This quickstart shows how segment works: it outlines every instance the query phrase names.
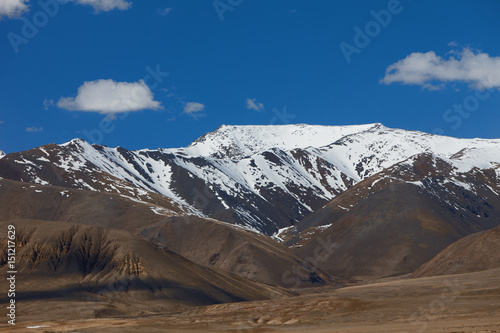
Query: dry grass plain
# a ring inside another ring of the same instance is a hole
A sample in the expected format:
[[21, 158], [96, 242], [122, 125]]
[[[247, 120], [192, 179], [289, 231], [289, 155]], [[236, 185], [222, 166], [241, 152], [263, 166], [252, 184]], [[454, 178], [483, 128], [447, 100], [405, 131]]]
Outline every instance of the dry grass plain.
[[[168, 312], [154, 312], [159, 304], [145, 304], [143, 315], [108, 318], [93, 318], [95, 310], [107, 306], [96, 303], [51, 300], [46, 302], [42, 300], [18, 304], [17, 324], [14, 328], [2, 323], [0, 332], [118, 332], [256, 332], [341, 332], [345, 333], [366, 332], [389, 333], [396, 332], [483, 333], [500, 332], [500, 268], [475, 273], [412, 279], [402, 277], [339, 288], [327, 287], [303, 290], [301, 295], [270, 300], [221, 304], [201, 307], [184, 308]], [[27, 328], [33, 326], [45, 326], [37, 328]]]

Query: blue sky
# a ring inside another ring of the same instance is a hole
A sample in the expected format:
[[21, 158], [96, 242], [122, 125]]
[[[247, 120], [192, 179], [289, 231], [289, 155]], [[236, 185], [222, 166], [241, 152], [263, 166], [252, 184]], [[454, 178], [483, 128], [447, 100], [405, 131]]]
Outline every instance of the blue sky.
[[93, 142], [133, 149], [184, 146], [203, 134], [223, 124], [272, 124], [299, 123], [338, 125], [380, 122], [387, 126], [464, 137], [500, 138], [500, 84], [499, 1], [426, 1], [422, 0], [356, 1], [297, 1], [226, 0], [206, 1], [154, 0], [98, 0], [44, 1], [10, 0], [10, 5], [0, 5], [0, 147], [5, 152], [19, 151], [50, 143], [62, 143], [77, 137]]

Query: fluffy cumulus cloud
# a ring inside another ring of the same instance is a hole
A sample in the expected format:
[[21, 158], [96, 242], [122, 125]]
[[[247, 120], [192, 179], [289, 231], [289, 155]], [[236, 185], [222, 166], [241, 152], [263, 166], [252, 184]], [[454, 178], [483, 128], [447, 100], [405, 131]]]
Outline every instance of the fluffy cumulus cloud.
[[189, 102], [185, 105], [183, 113], [190, 115], [195, 116], [200, 113], [204, 111], [205, 107], [205, 105], [197, 102]]
[[453, 52], [447, 57], [438, 56], [435, 52], [431, 51], [424, 53], [417, 52], [409, 55], [405, 58], [389, 66], [386, 70], [385, 76], [380, 83], [389, 84], [397, 82], [404, 84], [420, 85], [429, 89], [437, 89], [436, 83], [440, 84], [444, 84], [452, 82], [459, 82], [466, 83], [473, 88], [483, 89], [496, 88], [500, 89], [500, 57], [492, 57], [485, 53], [477, 52], [465, 47], [461, 52]]
[[98, 112], [104, 114], [111, 114], [150, 109], [156, 110], [162, 108], [161, 103], [155, 100], [152, 92], [143, 80], [136, 82], [117, 82], [110, 79], [106, 80], [101, 80], [85, 82], [78, 90], [76, 97], [61, 97], [57, 103], [57, 107], [72, 111], [77, 111]]
[[19, 17], [20, 15], [28, 10], [28, 0], [1, 0], [0, 3], [0, 19], [3, 17], [8, 17], [10, 18], [15, 17]]
[[131, 3], [124, 0], [72, 0], [80, 4], [85, 5], [89, 5], [93, 7], [96, 11], [110, 11], [115, 9], [126, 10], [131, 6]]
[[264, 109], [264, 105], [261, 103], [256, 103], [256, 99], [252, 99], [248, 98], [247, 97], [246, 104], [247, 109], [255, 110], [256, 111], [261, 111]]

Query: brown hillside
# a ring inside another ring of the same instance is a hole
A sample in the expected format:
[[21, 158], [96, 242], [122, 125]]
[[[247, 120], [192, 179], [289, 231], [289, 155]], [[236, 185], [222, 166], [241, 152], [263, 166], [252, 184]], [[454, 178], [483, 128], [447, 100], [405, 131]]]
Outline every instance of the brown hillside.
[[[217, 269], [208, 268], [194, 263], [172, 252], [155, 246], [129, 232], [64, 222], [54, 222], [30, 220], [16, 220], [0, 223], [1, 230], [7, 230], [8, 225], [15, 225], [17, 239], [16, 268], [19, 278], [15, 287], [20, 291], [16, 299], [20, 301], [50, 300], [54, 299], [89, 302], [96, 302], [96, 310], [103, 306], [128, 313], [138, 308], [147, 306], [147, 302], [154, 302], [156, 307], [159, 300], [164, 308], [177, 305], [190, 306], [252, 300], [260, 300], [287, 295], [283, 290], [251, 281]], [[0, 263], [1, 274], [6, 277], [8, 268], [4, 259]], [[6, 253], [6, 235], [2, 233], [1, 252]]]
[[303, 258], [314, 257], [321, 244], [326, 243], [331, 247], [329, 255], [323, 256], [317, 266], [332, 276], [353, 277], [357, 276], [376, 277], [398, 275], [410, 273], [432, 258], [447, 246], [461, 238], [480, 231], [491, 229], [500, 224], [500, 197], [490, 189], [497, 187], [496, 174], [490, 170], [473, 170], [468, 173], [450, 176], [467, 185], [463, 187], [447, 180], [446, 175], [452, 172], [444, 161], [427, 154], [413, 157], [408, 163], [401, 163], [363, 181], [341, 194], [324, 207], [308, 216], [296, 226], [295, 236], [292, 231], [286, 236], [287, 240], [286, 244], [296, 249], [296, 253]]
[[[0, 179], [0, 221], [14, 219], [30, 219], [56, 221], [66, 221], [77, 224], [85, 224], [128, 231], [134, 234], [140, 234], [144, 238], [158, 245], [180, 254], [199, 264], [220, 268], [255, 281], [276, 285], [283, 285], [282, 276], [284, 272], [300, 269], [304, 274], [298, 285], [305, 286], [317, 286], [333, 282], [328, 275], [311, 267], [289, 249], [277, 243], [269, 237], [248, 231], [243, 228], [207, 219], [192, 216], [186, 217], [182, 216], [170, 217], [174, 212], [157, 205], [151, 203], [139, 202], [134, 199], [114, 194], [43, 185]], [[166, 205], [169, 200], [165, 198]]]
[[144, 230], [141, 234], [147, 240], [180, 254], [197, 263], [220, 268], [225, 270], [253, 280], [280, 286], [288, 286], [283, 279], [283, 275], [294, 268], [304, 270], [307, 276], [301, 277], [297, 286], [319, 286], [333, 282], [331, 278], [320, 270], [315, 270], [289, 249], [279, 244], [267, 236], [248, 231], [225, 223], [191, 216], [189, 217], [172, 217]]
[[431, 260], [420, 267], [412, 275], [412, 277], [422, 277], [446, 275], [467, 273], [492, 269], [500, 267], [500, 226], [491, 230], [479, 232], [461, 239], [448, 246]]

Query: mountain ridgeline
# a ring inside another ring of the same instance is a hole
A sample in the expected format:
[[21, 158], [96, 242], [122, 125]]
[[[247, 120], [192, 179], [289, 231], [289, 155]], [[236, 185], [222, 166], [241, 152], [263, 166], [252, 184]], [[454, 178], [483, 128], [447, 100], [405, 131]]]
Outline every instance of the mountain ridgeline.
[[[107, 230], [119, 229], [152, 245], [178, 254], [199, 265], [229, 272], [254, 281], [282, 287], [323, 285], [355, 277], [382, 277], [412, 273], [451, 244], [469, 235], [491, 229], [500, 224], [500, 140], [460, 139], [385, 127], [381, 124], [346, 126], [319, 126], [299, 124], [270, 126], [223, 126], [201, 137], [185, 148], [128, 150], [121, 147], [112, 148], [75, 139], [63, 144], [52, 144], [0, 157], [0, 211], [3, 221], [20, 219], [31, 221], [66, 221], [83, 230], [89, 225]], [[282, 278], [299, 269], [301, 273], [298, 283], [288, 283]], [[328, 243], [327, 255], [318, 260], [318, 247]], [[420, 273], [433, 270], [421, 268]], [[149, 274], [155, 274], [153, 264]]]
[[[90, 144], [78, 138], [62, 145], [53, 144], [18, 153], [9, 154], [0, 160], [0, 177], [45, 185], [53, 185], [126, 195], [141, 201], [151, 202], [151, 196], [159, 194], [168, 198], [185, 212], [240, 225], [270, 235], [283, 228], [298, 224], [301, 220], [356, 184], [416, 155], [424, 153], [444, 161], [449, 165], [446, 176], [450, 176], [449, 172], [459, 178], [475, 169], [490, 170], [498, 175], [500, 157], [499, 140], [458, 139], [383, 127], [380, 123], [354, 126], [322, 126], [300, 125], [264, 126], [224, 126], [199, 138], [186, 148], [131, 151], [121, 147], [113, 148]], [[469, 191], [473, 185], [464, 182], [463, 191]]]

